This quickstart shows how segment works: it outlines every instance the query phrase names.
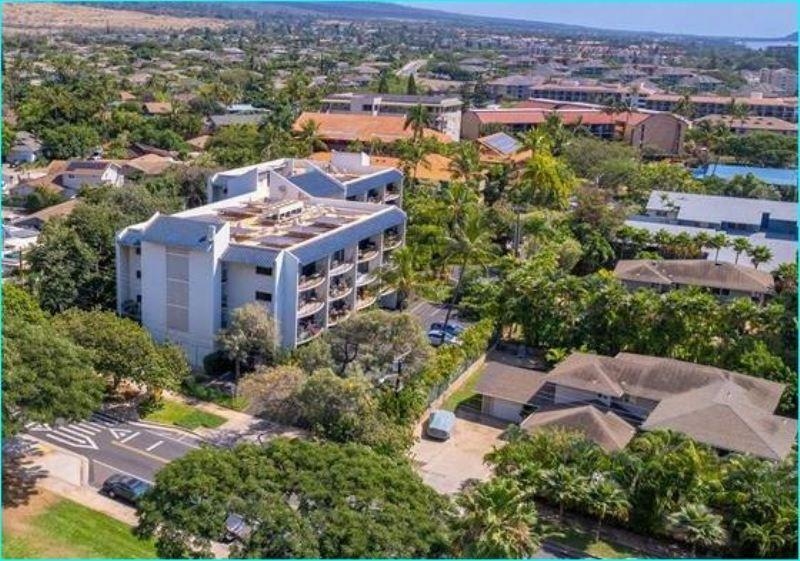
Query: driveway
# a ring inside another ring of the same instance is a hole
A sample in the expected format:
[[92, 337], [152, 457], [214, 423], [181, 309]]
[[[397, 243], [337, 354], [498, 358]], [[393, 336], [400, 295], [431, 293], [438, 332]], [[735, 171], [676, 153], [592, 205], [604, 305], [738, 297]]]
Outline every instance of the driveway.
[[450, 494], [458, 492], [464, 482], [470, 479], [487, 480], [491, 475], [490, 469], [483, 461], [483, 456], [497, 446], [503, 445], [504, 441], [500, 439], [505, 427], [493, 426], [458, 416], [452, 438], [444, 442], [432, 440], [420, 434], [422, 429], [418, 428], [416, 436], [420, 437], [412, 449], [411, 453], [414, 464], [424, 481], [440, 493]]
[[[426, 333], [429, 328], [431, 323], [444, 321], [447, 309], [444, 304], [432, 303], [424, 300], [420, 300], [410, 304], [409, 308], [405, 311], [415, 317]], [[454, 308], [450, 317], [451, 322], [455, 321], [467, 327], [470, 322], [465, 321], [459, 317], [457, 308]]]

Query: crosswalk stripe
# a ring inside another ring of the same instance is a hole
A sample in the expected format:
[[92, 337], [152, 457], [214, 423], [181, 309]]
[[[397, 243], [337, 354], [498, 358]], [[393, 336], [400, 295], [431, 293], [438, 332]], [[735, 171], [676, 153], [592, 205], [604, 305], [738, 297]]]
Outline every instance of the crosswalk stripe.
[[101, 432], [105, 428], [101, 426], [96, 426], [92, 424], [89, 422], [81, 422], [77, 424], [87, 430], [93, 431], [94, 434], [97, 434]]
[[73, 430], [85, 435], [92, 436], [96, 435], [99, 431], [95, 429], [88, 429], [79, 425], [72, 424], [68, 427]]
[[106, 425], [103, 425], [99, 423], [92, 421], [87, 421], [86, 424], [91, 425], [91, 426], [96, 428], [102, 430], [106, 428]]
[[81, 439], [81, 441], [84, 441], [87, 435], [78, 430], [74, 427], [68, 427], [64, 426], [59, 428], [54, 432], [61, 434], [65, 433], [74, 435]]
[[101, 422], [110, 423], [115, 425], [120, 423], [120, 421], [114, 417], [105, 413], [101, 412], [96, 412], [92, 414], [92, 418]]
[[78, 438], [67, 433], [62, 432], [63, 428], [56, 431], [46, 433], [46, 436], [53, 436], [57, 435], [72, 442], [72, 443], [76, 443], [80, 444], [85, 442], [85, 437]]

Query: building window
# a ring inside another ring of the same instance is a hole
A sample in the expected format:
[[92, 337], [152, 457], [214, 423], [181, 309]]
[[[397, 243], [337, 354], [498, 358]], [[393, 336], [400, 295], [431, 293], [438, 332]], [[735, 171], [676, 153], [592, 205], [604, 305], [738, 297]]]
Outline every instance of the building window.
[[260, 291], [256, 291], [255, 294], [255, 301], [271, 302], [272, 300], [272, 295], [269, 293]]
[[141, 304], [142, 300], [142, 298], [141, 294], [137, 294], [136, 298], [136, 302], [140, 304]]
[[135, 250], [135, 254], [137, 255], [141, 255], [141, 249], [140, 247], [136, 247]]
[[141, 272], [142, 271], [138, 270], [136, 272], [136, 277], [137, 279], [141, 279]]
[[270, 267], [256, 266], [256, 275], [272, 276], [273, 272], [273, 271], [272, 267]]

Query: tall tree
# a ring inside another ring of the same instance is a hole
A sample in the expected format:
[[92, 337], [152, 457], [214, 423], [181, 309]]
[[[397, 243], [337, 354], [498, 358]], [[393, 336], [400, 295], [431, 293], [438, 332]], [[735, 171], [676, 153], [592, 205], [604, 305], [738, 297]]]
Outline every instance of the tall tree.
[[735, 255], [735, 264], [737, 264], [740, 257], [743, 252], [746, 253], [751, 249], [751, 245], [749, 241], [746, 237], [735, 237], [732, 242], [731, 247], [733, 248]]
[[458, 557], [479, 558], [530, 558], [536, 556], [545, 538], [555, 535], [539, 518], [534, 505], [514, 481], [506, 478], [496, 478], [487, 482], [478, 484], [459, 495], [455, 501], [462, 511], [455, 523], [455, 548]]
[[690, 503], [684, 505], [678, 510], [668, 515], [668, 522], [670, 529], [689, 543], [692, 549], [692, 557], [696, 557], [697, 547], [710, 548], [724, 545], [727, 541], [727, 534], [722, 524], [722, 516], [715, 514], [704, 504]]
[[419, 104], [409, 109], [404, 124], [404, 130], [411, 127], [413, 132], [413, 137], [415, 141], [419, 141], [423, 136], [424, 130], [430, 126], [432, 118], [430, 111], [426, 106]]
[[408, 78], [406, 88], [406, 95], [417, 95], [417, 88], [416, 83], [415, 76], [412, 72]]
[[241, 374], [241, 368], [244, 364], [250, 369], [262, 364], [270, 364], [274, 359], [277, 351], [278, 339], [278, 334], [275, 321], [270, 315], [264, 306], [254, 303], [249, 303], [233, 311], [228, 327], [220, 331], [217, 338], [221, 349], [235, 364], [235, 380], [237, 384]]
[[755, 269], [758, 269], [759, 265], [771, 260], [773, 256], [772, 250], [766, 246], [755, 246], [746, 251]]
[[722, 233], [718, 233], [710, 237], [706, 242], [706, 246], [711, 248], [715, 250], [715, 263], [718, 263], [719, 254], [720, 250], [730, 245], [730, 240], [726, 234]]

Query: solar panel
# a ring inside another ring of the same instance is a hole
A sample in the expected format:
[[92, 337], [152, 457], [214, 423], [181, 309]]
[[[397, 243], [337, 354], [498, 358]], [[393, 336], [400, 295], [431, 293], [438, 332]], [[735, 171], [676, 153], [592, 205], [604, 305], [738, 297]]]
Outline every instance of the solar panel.
[[510, 155], [516, 153], [521, 148], [521, 144], [512, 137], [505, 133], [497, 133], [487, 137], [483, 140], [484, 144], [504, 155]]

